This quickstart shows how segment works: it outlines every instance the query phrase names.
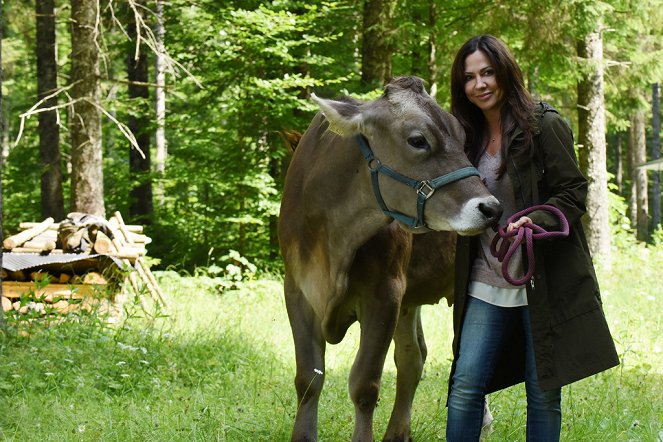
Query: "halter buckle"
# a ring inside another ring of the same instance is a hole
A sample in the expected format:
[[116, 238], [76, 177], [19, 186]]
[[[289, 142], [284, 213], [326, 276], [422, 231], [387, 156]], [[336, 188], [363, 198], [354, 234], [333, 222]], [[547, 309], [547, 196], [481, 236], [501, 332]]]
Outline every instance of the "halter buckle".
[[368, 167], [371, 172], [373, 172], [378, 171], [381, 167], [381, 161], [377, 158], [373, 158], [368, 161]]
[[419, 183], [416, 189], [418, 195], [423, 196], [426, 200], [430, 198], [433, 194], [435, 192], [435, 188], [431, 186], [430, 181], [426, 180], [424, 180]]

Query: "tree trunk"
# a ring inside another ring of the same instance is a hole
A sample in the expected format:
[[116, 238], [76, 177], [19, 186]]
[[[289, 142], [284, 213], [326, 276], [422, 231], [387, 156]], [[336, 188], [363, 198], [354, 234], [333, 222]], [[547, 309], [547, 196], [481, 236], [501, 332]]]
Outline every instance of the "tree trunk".
[[72, 43], [71, 66], [72, 97], [75, 101], [70, 122], [71, 128], [71, 161], [72, 165], [71, 186], [71, 209], [75, 211], [89, 213], [105, 217], [101, 140], [98, 36], [99, 30], [98, 0], [71, 0]]
[[396, 0], [365, 0], [363, 14], [362, 76], [361, 81], [362, 86], [371, 89], [382, 87], [391, 80], [392, 72], [391, 58], [392, 54], [392, 49], [390, 41], [390, 36], [392, 32], [392, 21]]
[[630, 115], [629, 119], [631, 123], [628, 132], [628, 150], [627, 155], [628, 161], [629, 183], [628, 216], [632, 227], [637, 225], [637, 198], [636, 173], [636, 166], [637, 164], [635, 159], [636, 145], [637, 144], [634, 125], [634, 117]]
[[633, 161], [634, 165], [632, 179], [635, 185], [635, 223], [638, 240], [645, 241], [648, 239], [648, 195], [647, 174], [646, 170], [636, 167], [646, 162], [646, 145], [645, 122], [644, 112], [640, 110], [631, 117], [631, 127], [633, 135]]
[[623, 167], [623, 155], [622, 142], [623, 134], [622, 132], [618, 132], [615, 137], [615, 179], [619, 195], [623, 195], [623, 174], [624, 176]]
[[[660, 159], [660, 88], [659, 83], [652, 84], [652, 135], [651, 156], [652, 160]], [[652, 229], [655, 230], [661, 225], [661, 200], [660, 177], [660, 172], [656, 169], [652, 174]]]
[[[41, 210], [42, 218], [52, 217], [58, 221], [64, 219], [64, 206], [62, 182], [61, 160], [59, 144], [59, 130], [56, 110], [38, 113], [38, 126], [41, 167]], [[40, 101], [57, 90], [57, 65], [54, 0], [39, 0], [35, 2], [36, 14], [36, 45], [38, 98]], [[51, 97], [43, 102], [40, 108], [49, 108], [57, 106], [58, 101], [57, 97]]]
[[[155, 145], [156, 161], [155, 168], [157, 173], [161, 179], [165, 173], [165, 166], [167, 158], [167, 144], [165, 133], [166, 100], [165, 85], [165, 48], [164, 44], [165, 32], [163, 21], [163, 2], [160, 0], [156, 0], [156, 16], [155, 33], [157, 49], [156, 54], [155, 70], [157, 87], [155, 93], [156, 122]], [[156, 199], [159, 204], [164, 204], [164, 190], [162, 181], [158, 182], [156, 190]]]
[[[131, 186], [130, 195], [129, 218], [133, 224], [150, 224], [153, 211], [152, 197], [150, 149], [149, 91], [145, 84], [149, 82], [148, 71], [148, 55], [146, 46], [142, 44], [136, 45], [137, 31], [137, 24], [134, 12], [130, 10], [128, 20], [129, 52], [127, 57], [128, 97], [134, 104], [130, 106], [131, 110], [129, 114], [127, 125], [136, 138], [140, 151], [133, 146], [129, 146], [129, 161]], [[137, 12], [142, 13], [143, 9], [137, 4]]]
[[602, 39], [599, 25], [596, 30], [591, 32], [578, 42], [577, 49], [578, 55], [583, 63], [581, 70], [583, 74], [578, 82], [579, 156], [581, 170], [585, 173], [589, 183], [586, 204], [588, 215], [584, 220], [585, 229], [588, 239], [590, 251], [594, 257], [599, 258], [609, 267], [610, 257], [609, 203], [608, 199], [606, 155], [604, 87], [603, 72], [603, 56]]
[[430, 95], [435, 99], [437, 94], [438, 82], [437, 53], [436, 55], [437, 41], [437, 33], [436, 29], [437, 15], [437, 6], [435, 2], [430, 2], [429, 7], [429, 55], [428, 64], [430, 87]]
[[[410, 66], [409, 73], [412, 75], [416, 75], [423, 78], [424, 71], [423, 66], [427, 66], [428, 48], [422, 45], [418, 38], [410, 38]], [[422, 25], [425, 23], [425, 18], [420, 8], [415, 4], [411, 4], [408, 6], [410, 9], [410, 22]]]

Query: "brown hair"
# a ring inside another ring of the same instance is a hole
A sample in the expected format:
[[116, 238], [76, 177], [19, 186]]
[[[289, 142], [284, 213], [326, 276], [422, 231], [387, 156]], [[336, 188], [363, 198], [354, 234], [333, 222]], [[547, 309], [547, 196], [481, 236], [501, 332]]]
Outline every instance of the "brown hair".
[[465, 61], [468, 56], [478, 50], [482, 51], [490, 61], [495, 72], [497, 82], [503, 93], [501, 110], [502, 152], [502, 164], [498, 172], [498, 176], [502, 176], [505, 170], [506, 148], [505, 144], [514, 131], [519, 128], [523, 131], [517, 142], [522, 145], [521, 154], [530, 154], [533, 135], [535, 131], [534, 104], [524, 85], [523, 76], [521, 70], [510, 51], [502, 41], [491, 35], [480, 35], [470, 39], [460, 48], [454, 60], [451, 73], [451, 111], [465, 129], [466, 137], [465, 151], [472, 162], [476, 165], [483, 150], [483, 141], [488, 129], [485, 118], [481, 110], [468, 99], [465, 92]]

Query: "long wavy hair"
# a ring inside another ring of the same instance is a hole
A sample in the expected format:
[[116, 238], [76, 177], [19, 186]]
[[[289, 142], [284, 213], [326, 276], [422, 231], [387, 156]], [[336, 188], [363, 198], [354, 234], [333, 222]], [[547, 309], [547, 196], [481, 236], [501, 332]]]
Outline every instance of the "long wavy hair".
[[465, 90], [465, 61], [468, 56], [478, 50], [482, 51], [490, 61], [495, 72], [497, 83], [502, 90], [502, 102], [500, 106], [502, 142], [501, 148], [502, 163], [498, 171], [498, 177], [502, 176], [506, 170], [507, 142], [518, 128], [523, 131], [515, 142], [519, 144], [519, 155], [531, 155], [532, 140], [536, 129], [536, 121], [534, 117], [534, 103], [525, 87], [521, 70], [512, 54], [502, 41], [492, 35], [479, 35], [470, 39], [460, 48], [454, 60], [451, 73], [451, 111], [465, 129], [466, 137], [465, 151], [475, 166], [484, 150], [483, 144], [489, 130], [482, 110], [468, 100]]

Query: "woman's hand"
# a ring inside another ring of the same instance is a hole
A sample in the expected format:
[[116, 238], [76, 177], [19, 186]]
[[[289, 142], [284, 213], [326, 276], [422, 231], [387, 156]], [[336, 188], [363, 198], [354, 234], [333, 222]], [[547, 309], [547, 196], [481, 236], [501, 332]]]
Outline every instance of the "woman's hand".
[[[523, 216], [516, 221], [508, 225], [506, 231], [508, 233], [513, 232], [511, 231], [516, 230], [525, 224], [530, 223], [528, 224], [533, 224], [532, 220], [528, 217], [527, 216]], [[513, 236], [509, 239], [513, 240]]]

